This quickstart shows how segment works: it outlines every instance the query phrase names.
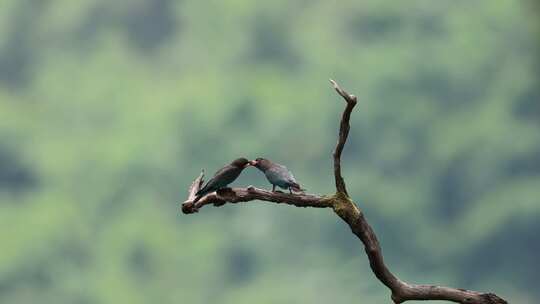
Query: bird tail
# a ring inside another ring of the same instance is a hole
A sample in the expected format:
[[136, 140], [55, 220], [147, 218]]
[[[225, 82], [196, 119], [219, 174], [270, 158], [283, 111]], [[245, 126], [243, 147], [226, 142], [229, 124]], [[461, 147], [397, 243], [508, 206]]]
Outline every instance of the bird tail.
[[200, 200], [203, 196], [207, 194], [210, 191], [208, 191], [206, 186], [204, 186], [204, 187], [197, 191], [195, 195], [195, 198], [193, 202], [195, 203]]
[[306, 189], [304, 189], [297, 183], [293, 183], [290, 188], [295, 192], [297, 192], [304, 193]]
[[204, 195], [205, 191], [204, 191], [205, 189], [203, 188], [199, 190], [198, 190], [195, 195], [197, 196], [201, 196]]

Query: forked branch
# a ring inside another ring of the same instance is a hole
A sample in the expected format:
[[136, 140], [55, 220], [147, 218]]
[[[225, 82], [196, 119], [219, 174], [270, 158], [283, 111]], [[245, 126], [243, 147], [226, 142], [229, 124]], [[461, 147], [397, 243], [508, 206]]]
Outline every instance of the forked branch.
[[347, 103], [341, 119], [338, 141], [333, 154], [336, 189], [336, 193], [329, 196], [321, 196], [305, 194], [291, 194], [272, 192], [252, 187], [244, 188], [227, 188], [208, 194], [194, 204], [195, 193], [202, 187], [204, 174], [203, 173], [190, 185], [188, 198], [182, 205], [182, 211], [187, 214], [195, 213], [201, 208], [206, 205], [220, 206], [229, 203], [247, 202], [256, 200], [277, 203], [282, 203], [300, 207], [332, 208], [339, 217], [348, 224], [352, 231], [362, 242], [369, 260], [372, 271], [381, 282], [390, 289], [393, 302], [397, 304], [410, 300], [443, 300], [466, 304], [507, 304], [506, 301], [494, 294], [439, 286], [410, 284], [400, 280], [386, 267], [377, 237], [361, 211], [348, 195], [344, 180], [341, 174], [341, 155], [348, 136], [350, 126], [349, 122], [351, 113], [358, 99], [344, 90], [334, 81], [330, 80], [335, 90]]

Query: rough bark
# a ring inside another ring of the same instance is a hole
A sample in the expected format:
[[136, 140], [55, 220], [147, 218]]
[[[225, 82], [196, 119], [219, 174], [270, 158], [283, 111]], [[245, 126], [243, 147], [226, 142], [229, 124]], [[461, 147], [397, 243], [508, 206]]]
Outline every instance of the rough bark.
[[268, 202], [288, 204], [299, 207], [332, 208], [335, 213], [345, 222], [349, 225], [353, 234], [357, 236], [363, 244], [373, 272], [379, 281], [389, 288], [394, 303], [400, 303], [410, 300], [443, 300], [466, 304], [508, 304], [505, 300], [492, 293], [486, 293], [462, 289], [431, 285], [419, 285], [406, 283], [398, 278], [386, 267], [379, 242], [373, 230], [365, 218], [363, 213], [351, 199], [348, 195], [345, 183], [341, 173], [341, 156], [350, 128], [349, 122], [352, 111], [357, 102], [357, 98], [343, 90], [335, 81], [330, 80], [335, 90], [347, 103], [341, 119], [338, 140], [333, 155], [336, 193], [328, 196], [321, 196], [306, 194], [291, 194], [269, 191], [253, 187], [241, 188], [227, 188], [208, 194], [195, 203], [193, 202], [196, 192], [203, 185], [204, 172], [190, 185], [188, 198], [182, 205], [182, 212], [186, 214], [196, 213], [202, 207], [208, 205], [220, 206], [229, 203], [249, 202], [256, 200]]

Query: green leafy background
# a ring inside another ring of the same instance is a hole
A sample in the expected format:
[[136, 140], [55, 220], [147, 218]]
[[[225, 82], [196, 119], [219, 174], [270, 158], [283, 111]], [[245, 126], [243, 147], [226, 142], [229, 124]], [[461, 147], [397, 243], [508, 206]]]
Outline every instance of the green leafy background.
[[[244, 303], [389, 303], [389, 291], [373, 277], [360, 243], [330, 210], [314, 210], [257, 202], [236, 206], [203, 209], [198, 215], [184, 216], [178, 211], [188, 186], [204, 167], [210, 174], [239, 155], [251, 158], [263, 156], [287, 165], [310, 192], [325, 194], [334, 191], [331, 156], [344, 103], [328, 84], [330, 76], [359, 98], [343, 160], [345, 177], [352, 197], [364, 211], [380, 239], [388, 266], [401, 278], [409, 282], [438, 284], [495, 292], [515, 304], [540, 302], [540, 219], [540, 124], [539, 7], [532, 1], [378, 1], [257, 1], [237, 0], [215, 1], [0, 0], [0, 303], [187, 303], [239, 304]], [[234, 184], [269, 187], [261, 174], [250, 168]]]

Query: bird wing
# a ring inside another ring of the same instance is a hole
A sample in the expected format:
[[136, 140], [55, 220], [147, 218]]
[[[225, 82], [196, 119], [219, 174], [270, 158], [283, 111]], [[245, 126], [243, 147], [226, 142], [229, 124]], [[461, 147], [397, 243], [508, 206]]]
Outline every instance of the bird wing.
[[286, 176], [288, 181], [294, 183], [296, 183], [296, 180], [294, 176], [290, 170], [285, 166], [283, 165], [279, 165], [280, 169]]
[[288, 174], [289, 182], [293, 183], [297, 183], [296, 180], [291, 171], [288, 170]]
[[217, 171], [214, 175], [207, 183], [205, 187], [207, 188], [211, 188], [217, 183], [220, 178], [227, 170], [229, 166], [225, 166]]
[[219, 179], [220, 183], [219, 184], [220, 187], [224, 187], [236, 180], [242, 171], [242, 169], [240, 168], [235, 167], [231, 166], [227, 166], [216, 172], [215, 179]]
[[237, 169], [233, 167], [228, 165], [218, 170], [214, 175], [200, 191], [202, 193], [210, 191], [214, 191], [219, 188], [224, 187], [231, 183], [238, 177], [239, 173]]
[[231, 166], [228, 165], [218, 170], [214, 175], [212, 179], [213, 179], [220, 176], [224, 175], [227, 171], [231, 169]]
[[278, 164], [277, 163], [274, 167], [268, 170], [269, 175], [280, 180], [288, 182], [296, 183], [295, 179], [291, 172], [285, 166]]

